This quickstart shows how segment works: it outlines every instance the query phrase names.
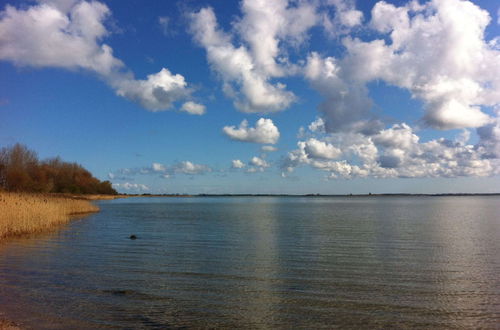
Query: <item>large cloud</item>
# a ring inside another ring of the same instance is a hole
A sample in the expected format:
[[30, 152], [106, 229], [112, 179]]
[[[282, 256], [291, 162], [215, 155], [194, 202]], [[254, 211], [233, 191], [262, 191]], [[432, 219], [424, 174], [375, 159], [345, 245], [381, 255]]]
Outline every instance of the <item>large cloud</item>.
[[22, 9], [18, 9], [8, 4], [0, 14], [0, 60], [10, 61], [18, 66], [47, 67], [54, 67], [72, 70], [84, 70], [93, 72], [115, 89], [118, 95], [125, 97], [140, 104], [145, 108], [152, 111], [165, 110], [172, 107], [173, 102], [188, 98], [191, 92], [183, 76], [179, 74], [172, 74], [168, 69], [164, 68], [158, 73], [149, 75], [146, 80], [136, 80], [131, 72], [127, 69], [122, 61], [114, 57], [112, 48], [102, 41], [109, 33], [104, 24], [106, 20], [111, 14], [109, 9], [105, 4], [95, 1], [61, 1], [47, 1]]
[[243, 0], [241, 7], [243, 14], [242, 19], [236, 24], [236, 28], [241, 36], [248, 44], [253, 61], [258, 71], [271, 76], [283, 76], [287, 74], [285, 66], [281, 65], [276, 62], [280, 53], [280, 43], [285, 41], [300, 44], [306, 37], [306, 33], [312, 26], [316, 25], [318, 18], [315, 5], [304, 1], [300, 2], [295, 5], [286, 0], [263, 1], [247, 0]]
[[426, 112], [424, 120], [429, 126], [440, 129], [447, 129], [484, 126], [490, 122], [490, 117], [480, 108], [500, 104], [500, 52], [485, 40], [484, 33], [490, 19], [488, 13], [469, 1], [449, 0], [443, 1], [433, 0], [420, 6], [416, 1], [400, 7], [381, 1], [373, 7], [371, 25], [374, 30], [386, 36], [389, 40], [362, 41], [358, 39], [345, 38], [344, 43], [348, 54], [342, 62], [342, 68], [351, 78], [360, 84], [380, 78], [393, 85], [407, 89], [416, 97], [424, 101]]
[[239, 127], [231, 126], [225, 126], [222, 131], [230, 138], [234, 140], [246, 142], [258, 143], [267, 144], [276, 144], [280, 136], [278, 128], [276, 127], [271, 119], [260, 118], [256, 123], [255, 127], [248, 127], [248, 123], [246, 120], [242, 121]]
[[[197, 42], [206, 49], [208, 61], [213, 69], [223, 80], [225, 93], [233, 98], [235, 106], [243, 112], [269, 112], [281, 110], [288, 107], [295, 99], [293, 93], [285, 90], [285, 85], [281, 83], [271, 84], [270, 75], [264, 70], [257, 69], [256, 64], [248, 49], [244, 46], [236, 47], [231, 43], [231, 37], [219, 29], [213, 10], [209, 8], [205, 8], [191, 15], [191, 29]], [[269, 71], [273, 64], [269, 60]]]
[[[486, 110], [500, 104], [500, 55], [498, 39], [485, 40], [485, 29], [491, 20], [488, 13], [469, 1], [453, 0], [433, 0], [420, 5], [416, 0], [399, 7], [383, 1], [377, 2], [372, 11], [372, 18], [368, 26], [373, 30], [375, 38], [365, 35], [365, 40], [348, 36], [341, 39], [345, 52], [343, 57], [337, 58], [310, 52], [303, 73], [312, 85], [325, 99], [319, 106], [324, 118], [327, 132], [358, 131], [370, 135], [384, 127], [372, 113], [373, 103], [369, 96], [368, 83], [379, 80], [410, 91], [412, 96], [423, 101], [425, 110], [422, 122], [435, 129], [450, 129], [486, 126], [493, 120]], [[342, 11], [337, 19], [341, 19]]]
[[[311, 138], [305, 141], [299, 141], [297, 149], [292, 151], [283, 159], [281, 167], [284, 172], [291, 172], [296, 166], [307, 165], [320, 170], [328, 172], [331, 178], [341, 177], [345, 178], [360, 177], [448, 177], [471, 176], [488, 176], [500, 174], [500, 161], [497, 154], [500, 143], [500, 127], [498, 123], [487, 126], [479, 131], [480, 141], [474, 145], [468, 143], [470, 133], [466, 130], [454, 140], [440, 138], [422, 142], [409, 125], [402, 123], [380, 131], [370, 136], [353, 132], [340, 132], [326, 135], [319, 139]], [[326, 151], [333, 144], [337, 145], [334, 150], [342, 150], [342, 160], [332, 160], [341, 156], [332, 151], [331, 157], [325, 157]], [[318, 147], [315, 151], [311, 152], [311, 142]], [[316, 133], [310, 130], [308, 134], [314, 135]]]
[[270, 112], [285, 109], [296, 100], [296, 96], [286, 88], [282, 81], [273, 83], [273, 79], [301, 75], [303, 65], [302, 60], [292, 63], [293, 53], [299, 50], [310, 37], [309, 32], [315, 25], [322, 25], [329, 36], [336, 36], [344, 34], [362, 23], [363, 13], [356, 9], [353, 0], [300, 1], [276, 0], [272, 1], [252, 0], [243, 0], [241, 4], [241, 16], [233, 21], [232, 30], [226, 34], [218, 25], [213, 9], [209, 7], [191, 14], [191, 30], [195, 39], [207, 51], [207, 59], [213, 70], [222, 78], [225, 94], [234, 99], [234, 105], [243, 112]]
[[371, 126], [375, 126], [375, 129], [380, 128], [378, 122], [372, 119], [370, 124], [366, 124], [364, 120], [370, 116], [370, 110], [372, 103], [368, 96], [368, 89], [362, 84], [350, 82], [338, 60], [332, 57], [322, 58], [319, 54], [312, 52], [308, 58], [304, 73], [306, 78], [310, 81], [312, 85], [325, 99], [319, 106], [320, 111], [324, 114], [324, 125], [327, 131], [352, 130], [365, 131], [371, 131]]

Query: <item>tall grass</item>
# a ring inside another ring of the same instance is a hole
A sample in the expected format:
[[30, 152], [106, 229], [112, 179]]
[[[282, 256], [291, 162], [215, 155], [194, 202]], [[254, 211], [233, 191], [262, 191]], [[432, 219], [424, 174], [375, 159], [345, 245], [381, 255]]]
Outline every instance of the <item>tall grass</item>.
[[47, 230], [60, 224], [68, 222], [73, 214], [74, 215], [100, 211], [99, 208], [86, 199], [63, 196], [20, 193], [16, 193], [0, 192], [0, 239], [7, 237], [33, 233]]

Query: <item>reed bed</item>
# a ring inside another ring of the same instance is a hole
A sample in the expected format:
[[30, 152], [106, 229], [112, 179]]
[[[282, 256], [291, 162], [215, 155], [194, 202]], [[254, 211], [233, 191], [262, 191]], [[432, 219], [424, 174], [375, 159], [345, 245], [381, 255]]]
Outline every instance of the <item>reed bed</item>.
[[7, 237], [34, 233], [48, 230], [56, 226], [68, 222], [74, 214], [75, 215], [99, 211], [98, 207], [85, 198], [76, 198], [65, 196], [17, 193], [0, 192], [0, 239]]

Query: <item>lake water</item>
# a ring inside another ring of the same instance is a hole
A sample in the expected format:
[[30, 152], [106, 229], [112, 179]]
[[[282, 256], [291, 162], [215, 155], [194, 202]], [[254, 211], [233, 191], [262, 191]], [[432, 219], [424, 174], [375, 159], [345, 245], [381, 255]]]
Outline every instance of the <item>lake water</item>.
[[[99, 202], [101, 212], [72, 222], [55, 232], [30, 238], [13, 239], [0, 245], [0, 311], [7, 317], [29, 328], [199, 328], [332, 328], [336, 327], [395, 328], [500, 328], [500, 197], [394, 197], [308, 198], [288, 197], [206, 198], [133, 198]], [[139, 239], [129, 240], [134, 233]]]

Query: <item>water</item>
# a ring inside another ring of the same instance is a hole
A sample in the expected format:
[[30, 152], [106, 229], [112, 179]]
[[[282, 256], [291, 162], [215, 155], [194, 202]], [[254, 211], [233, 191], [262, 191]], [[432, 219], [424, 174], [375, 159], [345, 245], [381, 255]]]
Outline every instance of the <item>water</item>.
[[[30, 328], [218, 328], [333, 328], [338, 327], [393, 328], [500, 328], [500, 197], [370, 197], [332, 198], [222, 198], [134, 198], [99, 202], [101, 212], [73, 222], [55, 232], [30, 238], [14, 239], [0, 245], [0, 312]], [[134, 233], [139, 239], [129, 240]]]

